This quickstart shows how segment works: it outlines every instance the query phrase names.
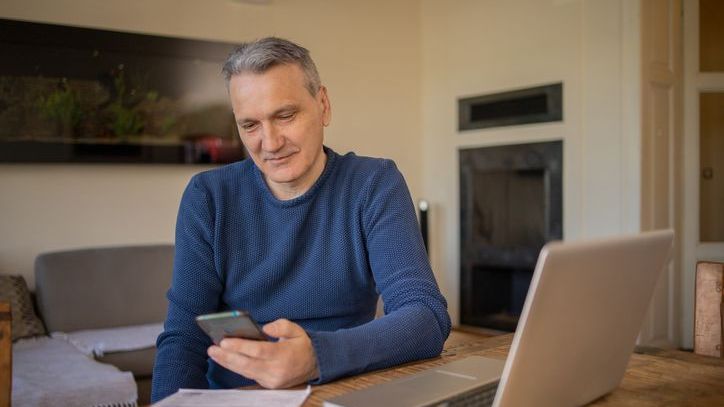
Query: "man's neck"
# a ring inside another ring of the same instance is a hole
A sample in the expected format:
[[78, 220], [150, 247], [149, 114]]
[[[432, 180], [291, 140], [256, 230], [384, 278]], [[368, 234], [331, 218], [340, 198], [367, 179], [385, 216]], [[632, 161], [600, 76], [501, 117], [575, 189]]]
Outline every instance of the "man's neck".
[[312, 168], [301, 178], [288, 183], [277, 183], [271, 182], [265, 177], [266, 182], [275, 198], [282, 200], [290, 200], [299, 197], [308, 191], [320, 177], [324, 170], [327, 159], [326, 153], [322, 150], [317, 154], [321, 154], [316, 160]]

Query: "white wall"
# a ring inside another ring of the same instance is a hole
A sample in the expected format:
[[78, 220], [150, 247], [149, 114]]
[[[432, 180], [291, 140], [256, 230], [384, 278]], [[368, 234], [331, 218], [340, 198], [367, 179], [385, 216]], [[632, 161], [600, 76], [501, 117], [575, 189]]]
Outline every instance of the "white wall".
[[[329, 88], [333, 111], [332, 124], [327, 133], [327, 144], [339, 152], [355, 151], [359, 154], [394, 158], [407, 180], [413, 196], [419, 196], [422, 185], [422, 146], [420, 142], [420, 69], [419, 4], [417, 0], [372, 1], [276, 0], [265, 6], [243, 4], [230, 0], [125, 0], [107, 1], [85, 0], [3, 0], [0, 4], [0, 17], [5, 18], [193, 38], [238, 42], [268, 35], [282, 36], [299, 42], [311, 51], [324, 82]], [[39, 252], [88, 246], [161, 242], [172, 242], [175, 218], [181, 193], [190, 175], [207, 167], [115, 165], [0, 165], [0, 273], [25, 275], [32, 287], [33, 259]]]
[[[462, 0], [454, 2], [422, 0], [422, 126], [424, 145], [424, 195], [431, 203], [431, 257], [434, 267], [443, 277], [442, 283], [454, 322], [459, 318], [459, 213], [458, 148], [551, 140], [564, 140], [564, 236], [567, 240], [639, 230], [640, 135], [638, 95], [640, 91], [637, 2], [622, 0], [522, 0], [494, 1]], [[564, 85], [564, 120], [560, 122], [457, 132], [457, 98], [562, 81]]]

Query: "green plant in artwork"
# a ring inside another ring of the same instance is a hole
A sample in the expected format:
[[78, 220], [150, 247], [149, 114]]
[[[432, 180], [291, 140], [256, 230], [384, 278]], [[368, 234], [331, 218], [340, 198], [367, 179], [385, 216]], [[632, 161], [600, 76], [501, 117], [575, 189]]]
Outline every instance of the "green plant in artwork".
[[150, 102], [155, 102], [158, 97], [158, 93], [152, 90], [146, 92], [138, 90], [143, 86], [131, 87], [126, 80], [123, 68], [119, 66], [119, 69], [113, 73], [113, 81], [115, 97], [106, 108], [110, 118], [108, 125], [109, 130], [115, 135], [121, 137], [126, 137], [132, 135], [136, 135], [142, 132], [146, 126], [146, 121], [143, 112], [140, 107], [140, 103], [146, 100]]
[[56, 90], [46, 96], [41, 96], [38, 102], [38, 107], [41, 115], [48, 119], [56, 121], [59, 129], [58, 133], [64, 137], [72, 136], [77, 128], [83, 116], [80, 100], [78, 93], [71, 89], [68, 85], [67, 81], [63, 79]]
[[160, 129], [161, 134], [167, 134], [177, 123], [177, 118], [172, 115], [168, 115], [163, 118], [161, 122]]
[[131, 107], [127, 107], [117, 102], [109, 104], [108, 111], [111, 113], [112, 119], [109, 125], [109, 128], [115, 135], [120, 136], [134, 135], [140, 133], [144, 127], [144, 121], [140, 112]]

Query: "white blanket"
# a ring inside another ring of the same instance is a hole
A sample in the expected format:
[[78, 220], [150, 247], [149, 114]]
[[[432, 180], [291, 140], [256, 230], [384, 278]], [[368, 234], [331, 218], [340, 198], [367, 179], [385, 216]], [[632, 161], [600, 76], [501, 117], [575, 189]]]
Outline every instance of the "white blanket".
[[137, 391], [133, 376], [130, 372], [121, 372], [114, 366], [98, 362], [80, 352], [67, 341], [45, 337], [39, 337], [30, 339], [23, 339], [13, 344], [12, 395], [12, 406], [17, 407], [31, 406], [35, 407], [58, 406], [77, 407], [100, 406], [129, 407], [136, 405]]
[[82, 330], [68, 333], [58, 332], [54, 332], [50, 335], [54, 338], [64, 339], [76, 346], [83, 353], [90, 356], [102, 357], [105, 353], [138, 350], [155, 346], [156, 340], [163, 330], [163, 323], [150, 324], [106, 329]]

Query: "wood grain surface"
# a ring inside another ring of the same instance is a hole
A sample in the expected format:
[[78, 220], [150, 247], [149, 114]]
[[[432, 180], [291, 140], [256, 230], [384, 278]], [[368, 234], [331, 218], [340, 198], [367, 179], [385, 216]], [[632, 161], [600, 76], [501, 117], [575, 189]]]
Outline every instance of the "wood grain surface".
[[10, 406], [12, 371], [12, 346], [11, 323], [11, 313], [10, 304], [6, 302], [0, 302], [0, 407]]
[[[701, 356], [688, 352], [650, 348], [637, 348], [630, 361], [625, 375], [619, 388], [590, 405], [598, 406], [724, 406], [724, 359]], [[324, 400], [352, 391], [408, 375], [470, 355], [477, 355], [503, 359], [507, 356], [513, 334], [491, 337], [472, 333], [453, 331], [450, 336], [440, 357], [356, 376], [323, 385], [313, 387], [312, 393], [303, 406], [308, 407], [321, 406]]]
[[724, 263], [710, 262], [698, 262], [696, 268], [695, 299], [695, 321], [694, 352], [701, 355], [708, 356], [724, 357], [722, 349], [722, 343], [724, 328]]

